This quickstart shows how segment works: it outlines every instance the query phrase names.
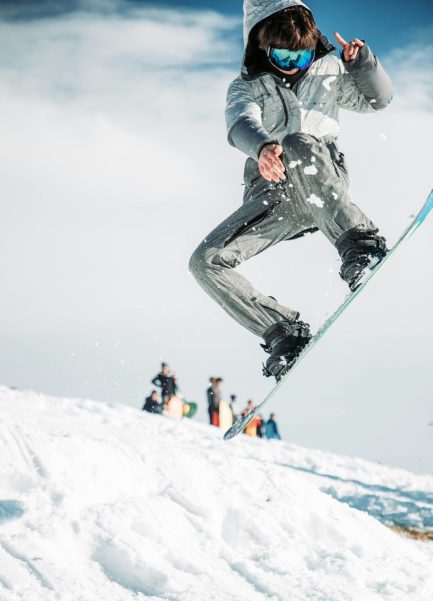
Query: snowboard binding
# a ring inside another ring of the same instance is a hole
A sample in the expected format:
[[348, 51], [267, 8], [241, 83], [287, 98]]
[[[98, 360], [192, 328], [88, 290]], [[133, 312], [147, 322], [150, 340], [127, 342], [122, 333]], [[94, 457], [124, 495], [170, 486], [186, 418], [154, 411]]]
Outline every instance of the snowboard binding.
[[356, 290], [361, 284], [364, 278], [370, 270], [374, 269], [387, 254], [386, 239], [378, 235], [378, 230], [371, 230], [353, 229], [346, 233], [338, 240], [336, 245], [342, 260], [342, 265], [340, 271], [341, 278], [348, 283], [349, 287], [352, 292]]
[[270, 356], [263, 366], [263, 375], [270, 377], [274, 376], [277, 382], [290, 370], [296, 359], [312, 338], [309, 324], [303, 322], [298, 320], [292, 322], [284, 320], [272, 325], [263, 335], [265, 343], [262, 347]]

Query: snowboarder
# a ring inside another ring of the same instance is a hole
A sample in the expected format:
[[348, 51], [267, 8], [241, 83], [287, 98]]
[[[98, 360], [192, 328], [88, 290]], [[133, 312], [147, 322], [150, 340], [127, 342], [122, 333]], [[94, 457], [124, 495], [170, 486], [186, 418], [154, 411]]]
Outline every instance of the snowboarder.
[[387, 252], [385, 239], [379, 235], [376, 225], [352, 202], [348, 193], [348, 173], [344, 157], [335, 143], [339, 133], [339, 108], [362, 112], [373, 112], [385, 108], [392, 100], [392, 85], [386, 72], [365, 42], [357, 38], [348, 43], [336, 32], [336, 40], [342, 46], [341, 59], [330, 53], [336, 49], [317, 28], [312, 12], [304, 3], [297, 0], [245, 0], [244, 40], [245, 48], [241, 74], [230, 84], [227, 95], [226, 118], [229, 144], [248, 155], [244, 172], [245, 189], [243, 205], [212, 231], [196, 249], [190, 260], [190, 269], [201, 286], [232, 317], [254, 334], [264, 339], [262, 346], [269, 355], [263, 370], [265, 375], [280, 379], [311, 339], [310, 326], [299, 319], [301, 313], [256, 290], [246, 278], [234, 270], [238, 265], [282, 240], [292, 240], [319, 229], [336, 248], [342, 260], [340, 274], [352, 291], [357, 287], [366, 271], [381, 260]]
[[272, 413], [269, 419], [266, 423], [265, 427], [265, 431], [267, 439], [277, 439], [281, 440], [281, 437], [279, 433], [277, 424], [275, 419], [275, 415], [276, 414]]
[[145, 400], [142, 410], [148, 412], [157, 414], [161, 414], [163, 410], [163, 403], [159, 400], [158, 396], [158, 392], [156, 390], [152, 390], [151, 394]]
[[175, 396], [178, 389], [176, 375], [171, 372], [170, 367], [167, 363], [163, 362], [161, 365], [161, 371], [158, 375], [153, 378], [152, 383], [153, 384], [161, 388], [161, 396], [163, 404], [166, 405], [171, 396]]

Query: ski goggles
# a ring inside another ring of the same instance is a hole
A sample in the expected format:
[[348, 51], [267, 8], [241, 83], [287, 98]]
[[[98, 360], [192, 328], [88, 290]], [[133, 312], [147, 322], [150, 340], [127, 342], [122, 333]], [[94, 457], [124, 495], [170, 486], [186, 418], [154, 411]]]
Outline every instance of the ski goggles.
[[313, 63], [315, 55], [315, 49], [309, 50], [303, 49], [297, 50], [293, 50], [278, 48], [274, 48], [269, 46], [266, 51], [271, 62], [280, 69], [289, 71], [295, 69], [306, 70]]

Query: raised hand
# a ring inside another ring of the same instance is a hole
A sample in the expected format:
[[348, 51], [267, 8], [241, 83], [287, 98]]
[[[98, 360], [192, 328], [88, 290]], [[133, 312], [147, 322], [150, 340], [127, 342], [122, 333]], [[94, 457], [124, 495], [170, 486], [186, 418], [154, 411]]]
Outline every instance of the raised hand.
[[283, 148], [277, 144], [266, 144], [262, 149], [260, 153], [258, 164], [261, 175], [268, 181], [278, 182], [285, 179], [285, 168], [283, 163], [279, 157], [283, 152]]
[[356, 38], [350, 42], [346, 42], [338, 32], [335, 32], [334, 35], [337, 41], [343, 48], [343, 53], [344, 61], [348, 62], [355, 59], [360, 49], [364, 46], [364, 42]]

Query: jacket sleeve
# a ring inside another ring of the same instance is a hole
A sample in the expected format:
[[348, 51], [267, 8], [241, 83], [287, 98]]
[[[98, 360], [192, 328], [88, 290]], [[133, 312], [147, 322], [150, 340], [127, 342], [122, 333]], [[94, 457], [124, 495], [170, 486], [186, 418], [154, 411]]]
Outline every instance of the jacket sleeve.
[[230, 84], [227, 95], [226, 110], [225, 112], [228, 138], [229, 143], [246, 154], [257, 161], [259, 153], [263, 145], [274, 142], [274, 138], [271, 137], [263, 125], [262, 120], [261, 110], [255, 99], [249, 84], [239, 77]]
[[161, 387], [161, 381], [159, 375], [159, 374], [153, 378], [151, 382], [153, 384], [156, 386]]
[[390, 78], [376, 57], [365, 43], [353, 61], [347, 62], [339, 61], [341, 72], [337, 84], [337, 104], [342, 108], [359, 112], [371, 112], [385, 108], [391, 102], [393, 95], [392, 84]]

